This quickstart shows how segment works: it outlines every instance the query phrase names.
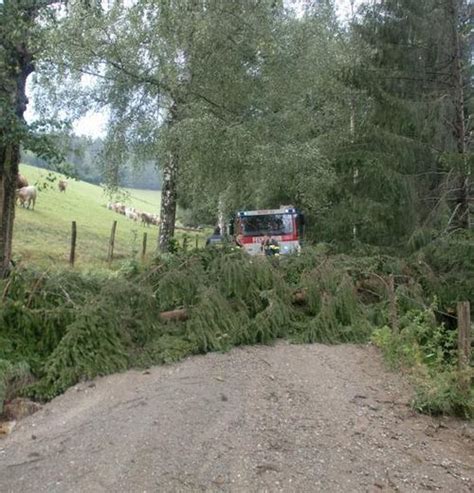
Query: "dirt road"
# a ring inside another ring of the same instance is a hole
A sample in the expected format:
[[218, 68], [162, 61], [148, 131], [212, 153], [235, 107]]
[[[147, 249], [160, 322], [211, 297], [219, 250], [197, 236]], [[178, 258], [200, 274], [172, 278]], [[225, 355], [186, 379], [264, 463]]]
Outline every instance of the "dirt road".
[[439, 420], [415, 414], [409, 407], [410, 390], [397, 375], [386, 372], [376, 350], [370, 347], [309, 345], [301, 346], [280, 343], [273, 347], [238, 348], [228, 353], [193, 357], [177, 365], [154, 368], [145, 373], [133, 371], [103, 378], [76, 386], [18, 425], [14, 433], [0, 442], [0, 492], [63, 492], [264, 491], [325, 492], [434, 491], [467, 492], [474, 489], [474, 445], [471, 426], [456, 420]]

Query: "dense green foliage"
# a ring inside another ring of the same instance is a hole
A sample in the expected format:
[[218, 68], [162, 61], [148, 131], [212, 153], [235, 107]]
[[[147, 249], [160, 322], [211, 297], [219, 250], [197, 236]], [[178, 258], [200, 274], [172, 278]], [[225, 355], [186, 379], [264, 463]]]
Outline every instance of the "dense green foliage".
[[[373, 335], [373, 340], [382, 350], [388, 362], [393, 369], [406, 369], [412, 377], [415, 387], [415, 394], [412, 405], [419, 411], [431, 414], [444, 414], [459, 415], [468, 418], [474, 417], [474, 385], [468, 393], [460, 389], [457, 354], [457, 332], [446, 330], [437, 323], [435, 315], [432, 309], [423, 310], [410, 310], [401, 320], [400, 333], [395, 333], [387, 326], [376, 330]], [[474, 375], [471, 367], [466, 378], [470, 381]]]
[[[441, 322], [427, 306], [438, 286], [429, 284], [429, 274], [418, 272], [419, 261], [407, 262], [378, 254], [355, 257], [329, 254], [326, 248], [308, 249], [301, 255], [270, 259], [249, 257], [239, 250], [211, 249], [164, 256], [145, 269], [136, 264], [115, 273], [105, 272], [93, 274], [62, 271], [47, 273], [19, 270], [0, 286], [3, 299], [0, 315], [0, 378], [3, 394], [11, 395], [20, 392], [41, 399], [51, 398], [77, 382], [124, 369], [172, 362], [191, 354], [228, 350], [236, 345], [262, 343], [267, 344], [279, 338], [286, 338], [293, 342], [354, 343], [369, 342], [371, 335], [397, 366], [416, 367], [417, 409], [429, 412], [445, 412], [470, 415], [473, 403], [452, 386], [448, 397], [446, 384], [455, 377], [455, 332]], [[396, 336], [386, 327], [388, 323], [385, 278], [388, 273], [396, 273], [400, 332]], [[164, 322], [159, 317], [160, 312], [185, 307], [190, 317], [185, 321]]]
[[[351, 84], [364, 99], [359, 98], [356, 105], [354, 142], [346, 155], [338, 158], [342, 167], [338, 184], [345, 183], [344, 191], [337, 196], [338, 208], [346, 209], [349, 202], [353, 207], [353, 220], [362, 241], [374, 244], [401, 245], [427, 231], [444, 231], [454, 226], [469, 227], [467, 210], [459, 217], [462, 190], [463, 176], [471, 174], [473, 162], [469, 139], [469, 116], [472, 112], [472, 86], [469, 82], [471, 43], [469, 8], [463, 0], [447, 0], [435, 1], [389, 0], [363, 5], [360, 16], [352, 23], [352, 35], [364, 64], [356, 63], [352, 72]], [[344, 222], [338, 216], [337, 227], [341, 228]], [[356, 167], [357, 181], [352, 177]]]

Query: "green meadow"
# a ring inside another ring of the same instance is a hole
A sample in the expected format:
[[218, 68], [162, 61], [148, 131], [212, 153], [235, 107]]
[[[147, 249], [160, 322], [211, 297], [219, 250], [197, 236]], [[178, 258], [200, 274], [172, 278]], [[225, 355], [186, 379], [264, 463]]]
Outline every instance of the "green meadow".
[[[72, 220], [77, 223], [76, 268], [106, 266], [109, 240], [113, 221], [117, 220], [113, 267], [118, 267], [124, 260], [141, 257], [143, 233], [147, 231], [147, 257], [151, 258], [156, 249], [159, 228], [155, 226], [146, 227], [108, 209], [107, 204], [110, 200], [101, 187], [81, 181], [67, 179], [68, 185], [66, 192], [60, 193], [56, 182], [64, 176], [46, 170], [25, 165], [20, 165], [20, 172], [27, 178], [30, 185], [37, 185], [38, 195], [35, 210], [30, 210], [17, 206], [13, 246], [13, 257], [16, 262], [43, 267], [58, 267], [67, 265], [69, 260]], [[144, 212], [158, 214], [160, 206], [160, 191], [129, 189], [118, 201]], [[189, 233], [189, 244], [195, 245], [196, 233]], [[183, 232], [177, 231], [177, 240], [183, 242]], [[198, 242], [202, 245], [204, 235], [199, 235]], [[51, 181], [47, 178], [54, 177], [55, 181]]]

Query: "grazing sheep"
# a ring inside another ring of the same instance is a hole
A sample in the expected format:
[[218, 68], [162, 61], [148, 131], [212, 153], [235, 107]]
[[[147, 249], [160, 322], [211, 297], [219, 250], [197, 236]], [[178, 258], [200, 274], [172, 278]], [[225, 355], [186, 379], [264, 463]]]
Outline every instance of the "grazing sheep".
[[59, 191], [61, 192], [65, 192], [68, 184], [68, 182], [64, 180], [59, 180], [58, 185]]
[[37, 196], [37, 191], [36, 187], [32, 186], [26, 186], [28, 187], [23, 187], [17, 191], [17, 197], [22, 207], [25, 207], [26, 202], [26, 208], [30, 209], [30, 205], [32, 205], [32, 210], [34, 210], [36, 200]]

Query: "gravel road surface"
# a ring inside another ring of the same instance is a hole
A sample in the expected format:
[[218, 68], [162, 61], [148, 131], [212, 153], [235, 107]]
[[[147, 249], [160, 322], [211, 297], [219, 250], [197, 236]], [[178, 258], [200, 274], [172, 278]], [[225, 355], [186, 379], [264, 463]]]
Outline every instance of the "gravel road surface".
[[42, 410], [20, 422], [12, 434], [0, 441], [0, 492], [184, 492], [191, 491], [386, 492], [440, 491], [453, 492], [474, 492], [474, 435], [472, 425], [453, 419], [437, 419], [416, 414], [409, 407], [411, 390], [399, 375], [387, 372], [375, 347], [296, 345], [280, 343], [275, 346], [237, 348], [228, 353], [192, 357], [178, 364], [153, 368], [146, 372], [131, 371], [80, 384], [46, 405]]

